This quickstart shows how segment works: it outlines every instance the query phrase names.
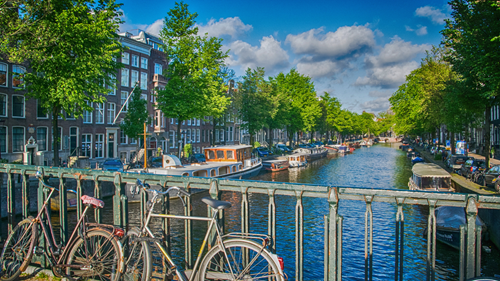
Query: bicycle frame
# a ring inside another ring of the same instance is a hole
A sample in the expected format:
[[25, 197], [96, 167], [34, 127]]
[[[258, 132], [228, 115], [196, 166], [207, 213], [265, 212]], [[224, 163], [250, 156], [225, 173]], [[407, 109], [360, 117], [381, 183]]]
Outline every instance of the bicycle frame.
[[153, 241], [168, 262], [170, 267], [174, 269], [180, 280], [185, 281], [193, 280], [198, 272], [198, 268], [201, 261], [202, 254], [204, 250], [210, 234], [214, 227], [216, 231], [216, 241], [218, 245], [220, 245], [224, 252], [225, 258], [229, 260], [228, 256], [225, 250], [220, 228], [217, 222], [217, 215], [219, 210], [214, 210], [214, 214], [211, 218], [205, 217], [186, 216], [166, 214], [154, 214], [153, 211], [158, 195], [157, 195], [151, 199], [152, 203], [148, 211], [148, 214], [143, 226], [140, 231], [141, 235], [147, 235], [155, 240], [156, 238], [148, 226], [149, 222], [151, 218], [176, 219], [189, 220], [206, 221], [210, 223], [201, 246], [189, 279], [183, 271], [179, 270], [179, 268], [159, 241]]

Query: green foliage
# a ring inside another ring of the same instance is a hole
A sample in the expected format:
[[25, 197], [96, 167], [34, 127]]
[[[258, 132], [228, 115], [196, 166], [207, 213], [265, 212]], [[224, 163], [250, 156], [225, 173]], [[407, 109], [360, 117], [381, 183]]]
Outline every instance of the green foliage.
[[139, 139], [143, 133], [144, 129], [144, 124], [148, 123], [149, 115], [147, 109], [147, 101], [141, 98], [142, 91], [139, 87], [135, 87], [132, 94], [129, 99], [128, 104], [127, 112], [120, 126], [122, 133], [131, 138]]
[[[169, 67], [164, 74], [168, 82], [164, 89], [157, 89], [157, 99], [158, 107], [168, 118], [177, 118], [179, 123], [192, 118], [203, 118], [207, 116], [221, 117], [230, 101], [226, 95], [224, 80], [228, 73], [225, 69], [224, 60], [228, 57], [227, 52], [222, 51], [222, 39], [213, 37], [209, 38], [206, 36], [202, 37], [197, 35], [198, 29], [195, 25], [196, 13], [190, 13], [187, 4], [181, 3], [176, 3], [175, 7], [168, 12], [164, 20], [164, 27], [159, 34], [163, 41], [169, 63]], [[178, 131], [177, 137], [180, 138], [180, 125]]]
[[192, 145], [189, 143], [185, 145], [183, 149], [184, 155], [187, 159], [193, 152], [192, 151]]
[[[81, 116], [84, 111], [92, 111], [91, 103], [101, 103], [106, 100], [104, 95], [112, 91], [105, 85], [115, 85], [114, 75], [121, 66], [116, 60], [122, 50], [117, 33], [121, 12], [119, 12], [120, 4], [116, 4], [114, 0], [105, 1], [63, 0], [54, 1], [40, 0], [16, 0], [3, 3], [0, 11], [0, 52], [6, 55], [10, 61], [17, 63], [29, 62], [32, 71], [24, 74], [24, 86], [27, 91], [26, 96], [38, 99], [41, 107], [52, 113], [53, 126], [57, 128], [57, 121], [63, 109], [68, 115]], [[58, 150], [54, 150], [56, 166], [59, 160]], [[58, 136], [54, 135], [55, 143], [54, 147], [58, 147]], [[54, 130], [55, 135], [59, 130]]]
[[261, 146], [261, 144], [257, 141], [255, 141], [253, 145], [253, 148], [256, 148]]

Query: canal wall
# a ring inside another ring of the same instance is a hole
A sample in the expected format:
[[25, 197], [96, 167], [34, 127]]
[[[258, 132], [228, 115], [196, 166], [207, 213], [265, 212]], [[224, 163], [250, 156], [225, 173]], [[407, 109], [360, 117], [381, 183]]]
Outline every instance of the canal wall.
[[[415, 150], [419, 152], [427, 162], [436, 164], [451, 173], [452, 179], [451, 177], [452, 182], [451, 183], [456, 192], [462, 193], [486, 195], [498, 195], [495, 190], [487, 187], [481, 186], [477, 184], [467, 180], [463, 177], [455, 173], [450, 172], [450, 169], [448, 169], [442, 160], [434, 160], [433, 156], [429, 152], [425, 151], [419, 147], [415, 147]], [[497, 248], [500, 249], [500, 210], [496, 210], [490, 209], [479, 208], [478, 214], [479, 216], [487, 226], [490, 239]]]

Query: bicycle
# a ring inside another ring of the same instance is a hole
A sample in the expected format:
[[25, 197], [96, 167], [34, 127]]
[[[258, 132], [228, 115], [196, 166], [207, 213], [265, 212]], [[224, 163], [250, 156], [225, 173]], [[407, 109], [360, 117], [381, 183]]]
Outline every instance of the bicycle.
[[[122, 248], [119, 238], [124, 236], [124, 230], [112, 226], [87, 222], [87, 212], [91, 206], [95, 208], [104, 208], [104, 201], [85, 195], [80, 198], [86, 206], [79, 220], [66, 245], [57, 245], [49, 213], [49, 202], [54, 192], [59, 190], [46, 184], [40, 172], [35, 173], [45, 191], [49, 193], [36, 217], [29, 217], [23, 220], [12, 230], [7, 239], [0, 257], [0, 262], [2, 273], [0, 280], [16, 280], [19, 276], [29, 265], [34, 254], [39, 255], [45, 255], [52, 268], [53, 273], [58, 277], [109, 280], [115, 281], [120, 279], [120, 271], [123, 271]], [[39, 228], [40, 226], [47, 245], [48, 251], [38, 245]]]
[[[125, 263], [124, 280], [150, 280], [152, 273], [152, 258], [150, 242], [156, 247], [167, 262], [168, 271], [166, 275], [170, 277], [177, 276], [177, 280], [242, 280], [272, 280], [281, 281], [286, 279], [283, 270], [283, 260], [265, 248], [271, 244], [271, 238], [266, 235], [245, 233], [230, 233], [226, 235], [221, 235], [221, 229], [217, 221], [218, 212], [231, 206], [230, 202], [215, 200], [207, 197], [201, 200], [213, 209], [213, 217], [202, 217], [165, 214], [153, 214], [154, 206], [158, 201], [159, 197], [169, 194], [172, 190], [176, 191], [183, 204], [187, 206], [181, 195], [190, 196], [190, 194], [182, 188], [174, 186], [169, 187], [165, 192], [151, 189], [148, 183], [143, 184], [138, 178], [136, 188], [132, 187], [132, 194], [138, 194], [139, 187], [142, 192], [151, 192], [152, 196], [148, 203], [148, 210], [142, 227], [133, 229], [128, 232], [124, 241], [124, 251], [127, 256]], [[192, 269], [184, 271], [177, 265], [148, 226], [151, 218], [176, 219], [206, 221], [210, 223], [201, 246], [195, 263]], [[213, 229], [215, 233], [215, 243], [201, 260], [202, 255]]]

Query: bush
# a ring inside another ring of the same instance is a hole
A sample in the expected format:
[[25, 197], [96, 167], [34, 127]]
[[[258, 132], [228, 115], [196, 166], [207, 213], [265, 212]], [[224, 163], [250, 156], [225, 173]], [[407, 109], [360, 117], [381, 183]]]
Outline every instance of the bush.
[[192, 153], [192, 145], [189, 143], [185, 145], [183, 150], [184, 152], [184, 157], [188, 158]]
[[256, 148], [261, 146], [259, 142], [257, 141], [255, 141], [253, 145], [253, 148]]
[[434, 155], [434, 160], [442, 160], [442, 154], [440, 153]]

